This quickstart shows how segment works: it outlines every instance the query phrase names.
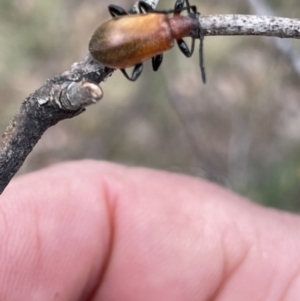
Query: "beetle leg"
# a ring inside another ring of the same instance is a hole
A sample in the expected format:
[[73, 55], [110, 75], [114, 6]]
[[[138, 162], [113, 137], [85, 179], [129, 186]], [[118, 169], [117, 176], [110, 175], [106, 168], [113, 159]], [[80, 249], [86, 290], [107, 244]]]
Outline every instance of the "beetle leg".
[[162, 62], [163, 58], [163, 54], [158, 54], [160, 55], [157, 55], [153, 57], [152, 58], [152, 66], [154, 71], [157, 71]]
[[123, 74], [128, 80], [132, 81], [136, 81], [137, 79], [140, 75], [143, 69], [143, 64], [141, 63], [136, 65], [135, 66], [132, 73], [131, 77], [128, 75], [125, 69], [120, 69]]
[[194, 6], [190, 6], [190, 10], [191, 10], [193, 14], [197, 14], [198, 12], [197, 11], [197, 7], [193, 5]]
[[121, 15], [125, 15], [129, 14], [121, 7], [116, 5], [110, 5], [109, 4], [108, 9], [112, 17], [123, 16]]
[[[187, 11], [190, 16], [191, 12], [195, 15], [197, 14], [197, 10], [196, 6], [192, 6], [190, 5], [188, 0], [177, 0], [174, 7], [174, 13], [176, 14], [180, 14], [183, 10], [187, 10]], [[186, 5], [184, 8], [184, 3], [186, 3]]]
[[138, 8], [140, 12], [146, 14], [148, 12], [154, 11], [152, 7], [152, 6], [147, 3], [143, 1], [139, 1], [138, 4]]
[[201, 73], [202, 81], [205, 85], [206, 82], [206, 76], [204, 64], [203, 51], [203, 41], [204, 37], [202, 32], [200, 32], [199, 39], [200, 37], [199, 54], [199, 61]]
[[137, 80], [137, 79], [140, 75], [142, 72], [143, 68], [143, 64], [141, 63], [136, 65], [135, 66], [133, 70], [131, 80], [133, 81]]
[[123, 74], [128, 80], [133, 81], [131, 77], [130, 78], [125, 69], [120, 69]]
[[[188, 0], [185, 0], [188, 13], [190, 14], [191, 8], [191, 7]], [[195, 6], [194, 5], [194, 7], [195, 7]]]
[[[183, 9], [187, 9], [188, 11], [189, 12], [190, 12], [190, 8], [195, 7], [197, 6], [190, 6], [189, 1], [187, 0], [177, 0], [174, 7], [174, 10], [179, 11], [183, 10]], [[184, 8], [184, 3], [186, 3], [186, 7]]]
[[191, 57], [194, 51], [194, 45], [195, 40], [196, 39], [192, 38], [191, 48], [190, 51], [187, 45], [183, 39], [181, 39], [177, 40], [177, 43], [179, 48], [186, 57]]
[[174, 7], [174, 11], [182, 12], [181, 11], [184, 5], [185, 0], [177, 0]]

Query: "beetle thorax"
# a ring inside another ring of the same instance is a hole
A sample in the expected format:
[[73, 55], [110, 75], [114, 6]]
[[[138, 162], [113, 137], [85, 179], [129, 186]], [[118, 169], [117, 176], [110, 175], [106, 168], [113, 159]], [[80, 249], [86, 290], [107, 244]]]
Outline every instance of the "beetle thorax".
[[198, 21], [195, 19], [190, 18], [189, 16], [175, 15], [169, 19], [169, 22], [173, 38], [176, 39], [180, 39], [187, 36], [191, 35], [191, 34], [194, 30], [198, 28]]

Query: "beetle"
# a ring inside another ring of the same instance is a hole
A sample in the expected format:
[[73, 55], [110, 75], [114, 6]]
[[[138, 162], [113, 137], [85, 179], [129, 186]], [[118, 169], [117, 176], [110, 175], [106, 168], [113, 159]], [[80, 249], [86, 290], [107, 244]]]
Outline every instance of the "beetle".
[[[200, 66], [203, 84], [206, 81], [204, 68], [202, 51], [203, 35], [198, 19], [199, 15], [196, 6], [191, 6], [188, 0], [176, 0], [174, 9], [169, 11], [155, 10], [148, 4], [142, 1], [138, 1], [138, 8], [141, 14], [131, 14], [127, 12], [121, 7], [114, 5], [109, 5], [108, 9], [113, 19], [107, 21], [98, 27], [92, 37], [89, 43], [89, 51], [94, 59], [109, 68], [120, 69], [126, 78], [131, 81], [135, 81], [140, 75], [143, 69], [143, 62], [151, 58], [153, 70], [157, 71], [162, 62], [163, 57], [162, 53], [170, 49], [174, 46], [174, 40], [176, 40], [179, 48], [186, 57], [191, 57], [194, 51], [195, 37], [195, 31], [200, 40], [200, 47], [199, 51], [200, 61]], [[191, 35], [192, 40], [190, 50], [183, 38]], [[134, 66], [131, 77], [128, 75], [125, 68]], [[183, 10], [187, 10], [187, 16], [181, 15]]]

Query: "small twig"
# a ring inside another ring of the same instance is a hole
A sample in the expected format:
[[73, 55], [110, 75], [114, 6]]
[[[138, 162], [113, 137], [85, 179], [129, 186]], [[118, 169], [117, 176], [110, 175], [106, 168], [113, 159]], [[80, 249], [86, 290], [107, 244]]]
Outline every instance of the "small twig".
[[14, 117], [7, 128], [0, 141], [0, 193], [2, 192], [16, 172], [18, 171], [27, 156], [47, 129], [61, 120], [74, 117], [84, 111], [85, 106], [98, 102], [102, 97], [102, 91], [98, 84], [107, 74], [102, 66], [95, 66], [90, 59], [87, 57], [80, 62], [73, 65], [71, 70], [46, 82], [43, 86], [32, 94], [23, 102], [19, 111]]
[[[28, 97], [22, 104], [18, 113], [12, 120], [4, 134], [0, 143], [0, 192], [1, 194], [9, 182], [21, 166], [26, 158], [45, 131], [51, 126], [64, 119], [73, 117], [84, 111], [85, 106], [99, 101], [102, 96], [102, 92], [98, 84], [112, 74], [113, 70], [106, 68], [102, 65], [97, 63], [88, 56], [81, 61], [72, 65], [70, 70], [46, 82], [43, 86]], [[283, 38], [300, 38], [300, 21], [295, 19], [258, 16], [230, 15], [214, 15], [212, 16], [201, 16], [199, 20], [200, 22], [203, 34], [207, 36], [226, 35], [248, 35], [275, 36]], [[147, 2], [152, 5], [157, 3], [157, 0], [148, 0]]]
[[288, 38], [293, 38], [300, 39], [300, 19], [295, 19], [283, 18], [271, 16], [238, 15], [210, 15], [206, 16], [201, 16], [200, 21], [204, 36], [231, 35], [255, 35], [271, 37]]
[[[275, 47], [278, 51], [280, 53], [287, 59], [297, 75], [300, 76], [300, 59], [299, 52], [294, 46], [290, 40], [270, 39], [264, 39], [265, 43], [267, 41], [269, 45]], [[264, 15], [270, 15], [274, 16], [276, 14], [275, 13], [265, 0], [247, 0], [250, 5], [252, 9], [255, 14]]]

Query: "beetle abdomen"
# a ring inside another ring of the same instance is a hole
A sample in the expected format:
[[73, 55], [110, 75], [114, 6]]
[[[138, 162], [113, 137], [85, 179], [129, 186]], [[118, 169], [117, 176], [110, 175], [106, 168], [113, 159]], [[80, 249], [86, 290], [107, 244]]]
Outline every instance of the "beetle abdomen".
[[144, 61], [173, 47], [174, 43], [167, 15], [150, 13], [143, 15], [133, 15], [115, 18], [104, 23], [96, 30], [89, 43], [89, 50], [94, 59], [95, 59], [107, 67], [116, 68], [125, 68], [133, 66]]

